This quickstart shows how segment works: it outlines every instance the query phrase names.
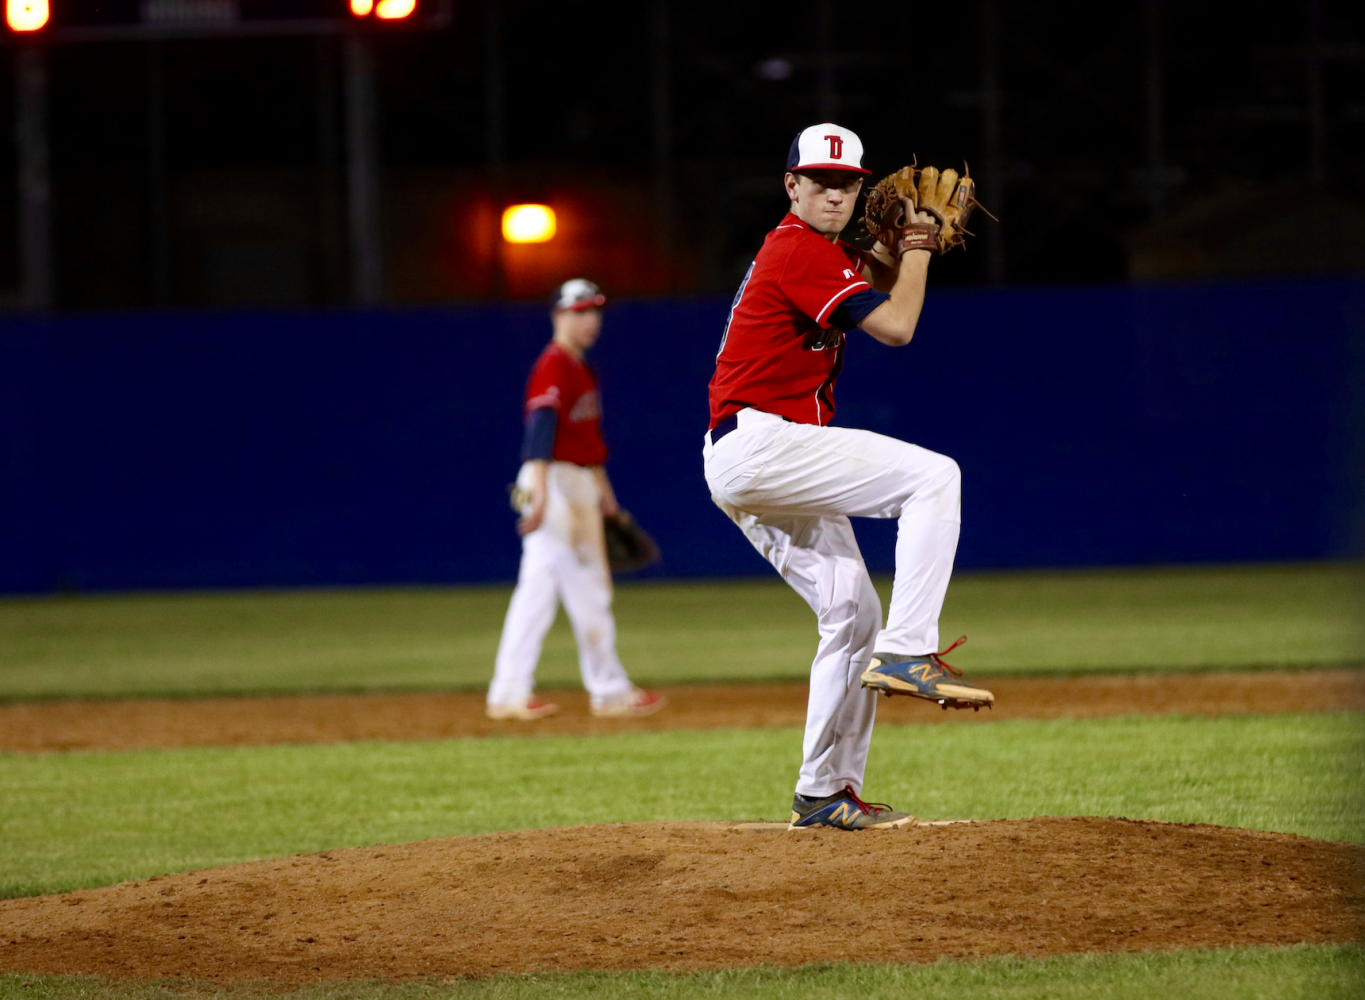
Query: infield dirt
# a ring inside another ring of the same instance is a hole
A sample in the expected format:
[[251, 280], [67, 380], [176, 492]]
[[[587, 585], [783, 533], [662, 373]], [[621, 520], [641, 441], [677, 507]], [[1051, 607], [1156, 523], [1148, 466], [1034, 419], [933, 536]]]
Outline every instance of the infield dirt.
[[[509, 734], [582, 734], [712, 728], [799, 727], [804, 724], [808, 688], [802, 683], [680, 685], [662, 688], [671, 702], [665, 711], [640, 721], [592, 719], [583, 691], [555, 691], [545, 694], [563, 707], [560, 714], [535, 723], [491, 722], [485, 718], [483, 692], [393, 693], [191, 699], [77, 700], [0, 705], [0, 750], [30, 752], [347, 742], [357, 740], [416, 741]], [[1016, 718], [1044, 719], [1180, 713], [1197, 715], [1365, 710], [1365, 669], [1315, 669], [1040, 678], [973, 677], [998, 695], [993, 711], [944, 711], [926, 701], [905, 697], [879, 700], [878, 721], [883, 724], [985, 723]]]
[[163, 877], [94, 890], [0, 902], [0, 970], [30, 973], [91, 973], [123, 978], [181, 977], [290, 983], [542, 970], [702, 969], [847, 960], [917, 962], [1005, 953], [1024, 956], [1360, 940], [1365, 846], [1222, 828], [1093, 818], [1042, 818], [857, 833], [694, 823], [652, 823], [522, 831], [330, 852]]

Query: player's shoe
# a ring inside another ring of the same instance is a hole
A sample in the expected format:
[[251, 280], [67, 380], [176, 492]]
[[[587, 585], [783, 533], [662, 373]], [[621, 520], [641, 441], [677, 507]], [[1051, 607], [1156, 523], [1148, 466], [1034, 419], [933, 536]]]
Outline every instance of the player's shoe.
[[799, 794], [795, 795], [789, 830], [813, 827], [829, 827], [846, 830], [875, 829], [891, 829], [915, 824], [916, 820], [910, 814], [894, 810], [886, 804], [863, 802], [847, 785], [844, 790], [824, 798], [810, 799]]
[[619, 697], [591, 706], [590, 711], [593, 716], [603, 718], [636, 718], [648, 716], [657, 712], [667, 704], [667, 699], [661, 693], [632, 688], [628, 693]]
[[559, 709], [557, 705], [535, 697], [532, 697], [519, 702], [500, 704], [490, 704], [486, 706], [486, 715], [489, 719], [501, 721], [536, 721], [557, 713]]
[[919, 655], [888, 653], [874, 653], [869, 668], [861, 675], [861, 686], [888, 695], [905, 694], [936, 702], [944, 709], [992, 707], [994, 700], [993, 693], [964, 679], [961, 671], [942, 660], [943, 655], [965, 642], [965, 635], [942, 652]]

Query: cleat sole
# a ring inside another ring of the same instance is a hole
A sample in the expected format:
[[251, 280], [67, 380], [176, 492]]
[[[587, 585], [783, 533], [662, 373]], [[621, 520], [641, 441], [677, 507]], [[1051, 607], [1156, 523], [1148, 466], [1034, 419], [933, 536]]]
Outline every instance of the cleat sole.
[[960, 708], [985, 706], [989, 707], [993, 704], [994, 694], [983, 689], [980, 696], [974, 696], [964, 693], [945, 698], [941, 695], [924, 692], [912, 685], [881, 675], [875, 675], [870, 683], [865, 673], [860, 682], [863, 688], [877, 691], [889, 697], [894, 694], [902, 694], [931, 701], [946, 709], [947, 707]]
[[884, 823], [875, 824], [864, 829], [896, 829], [911, 826], [917, 826], [918, 822], [914, 816], [908, 815], [900, 819]]
[[489, 720], [498, 721], [532, 722], [538, 721], [558, 713], [559, 707], [551, 703], [542, 703], [534, 707], [520, 706], [488, 706], [485, 710], [485, 715]]

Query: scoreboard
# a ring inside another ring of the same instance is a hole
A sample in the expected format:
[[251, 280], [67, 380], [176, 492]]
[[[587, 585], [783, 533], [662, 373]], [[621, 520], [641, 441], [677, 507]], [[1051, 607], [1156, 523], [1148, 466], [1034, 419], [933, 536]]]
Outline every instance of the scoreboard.
[[98, 41], [102, 40], [310, 34], [327, 34], [345, 31], [385, 31], [441, 28], [450, 22], [451, 0], [4, 0], [6, 40]]

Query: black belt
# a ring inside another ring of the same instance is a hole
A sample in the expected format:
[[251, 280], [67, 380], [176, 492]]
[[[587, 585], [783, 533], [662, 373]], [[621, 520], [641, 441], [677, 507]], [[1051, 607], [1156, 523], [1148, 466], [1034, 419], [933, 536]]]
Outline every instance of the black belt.
[[716, 445], [724, 436], [737, 429], [738, 423], [738, 415], [737, 413], [723, 419], [713, 428], [709, 431], [710, 439], [712, 446]]
[[[722, 420], [708, 432], [712, 446], [716, 445], [720, 439], [738, 428], [738, 412]], [[779, 418], [786, 422], [794, 422], [784, 416]]]

